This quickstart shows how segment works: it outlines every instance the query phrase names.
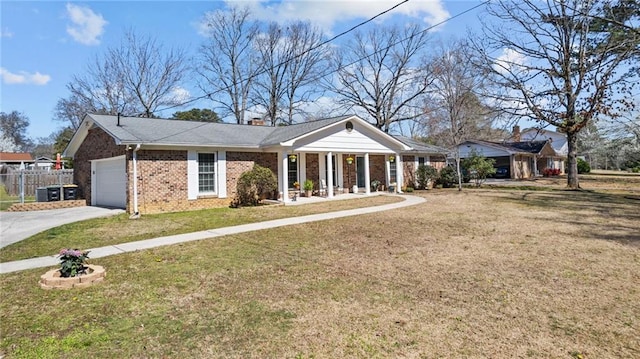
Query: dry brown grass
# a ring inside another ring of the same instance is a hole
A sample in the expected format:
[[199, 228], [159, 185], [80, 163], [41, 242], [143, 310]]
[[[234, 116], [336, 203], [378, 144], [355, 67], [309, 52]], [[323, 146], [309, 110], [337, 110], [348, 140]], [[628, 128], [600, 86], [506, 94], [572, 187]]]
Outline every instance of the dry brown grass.
[[0, 276], [3, 293], [1, 312], [2, 348], [8, 357], [42, 357], [73, 357], [312, 358], [578, 358], [628, 358], [640, 356], [640, 266], [638, 202], [616, 194], [565, 191], [467, 190], [441, 190], [418, 193], [428, 199], [423, 205], [387, 212], [263, 231], [100, 259], [109, 272], [105, 284], [79, 291], [45, 292], [36, 287], [39, 270]]

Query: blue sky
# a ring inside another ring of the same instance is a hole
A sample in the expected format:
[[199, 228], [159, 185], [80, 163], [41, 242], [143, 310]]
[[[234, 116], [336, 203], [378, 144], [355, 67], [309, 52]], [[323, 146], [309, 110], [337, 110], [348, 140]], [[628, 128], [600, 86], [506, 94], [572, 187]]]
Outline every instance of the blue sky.
[[[29, 118], [28, 136], [34, 138], [47, 136], [64, 124], [52, 120], [55, 106], [59, 99], [69, 96], [65, 86], [72, 80], [72, 75], [83, 75], [90, 61], [108, 48], [119, 44], [124, 33], [131, 28], [137, 33], [154, 36], [164, 47], [181, 46], [194, 56], [203, 39], [198, 30], [201, 20], [206, 12], [226, 7], [230, 1], [91, 1], [75, 2], [53, 1], [4, 1], [0, 2], [1, 21], [0, 26], [0, 112], [20, 111]], [[309, 19], [332, 36], [396, 4], [402, 0], [367, 1], [358, 0], [326, 1], [290, 0], [270, 1], [247, 0], [234, 2], [249, 6], [260, 20], [280, 20]], [[393, 22], [416, 22], [426, 27], [476, 6], [480, 1], [411, 0], [376, 22], [365, 25], [370, 26]], [[445, 38], [465, 36], [467, 29], [477, 24], [478, 9], [446, 23], [435, 32], [436, 36]], [[193, 97], [201, 95], [196, 88], [186, 85], [187, 89]], [[175, 110], [160, 116], [170, 116]]]

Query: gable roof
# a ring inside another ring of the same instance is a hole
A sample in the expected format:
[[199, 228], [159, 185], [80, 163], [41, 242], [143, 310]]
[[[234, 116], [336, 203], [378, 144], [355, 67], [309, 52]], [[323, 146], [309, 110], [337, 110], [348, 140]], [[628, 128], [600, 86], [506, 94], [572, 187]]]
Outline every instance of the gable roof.
[[27, 162], [31, 162], [33, 161], [32, 157], [30, 153], [22, 153], [4, 152], [0, 152], [0, 161], [5, 163], [12, 162], [20, 162], [22, 161]]
[[[549, 143], [549, 141], [529, 141], [507, 142], [495, 142], [480, 140], [469, 140], [464, 143], [473, 143], [487, 146], [499, 149], [504, 150], [511, 154], [540, 154], [543, 150]], [[463, 143], [461, 146], [465, 144]]]
[[91, 128], [98, 127], [111, 136], [118, 145], [150, 145], [196, 147], [200, 146], [251, 149], [256, 149], [284, 144], [299, 139], [336, 124], [350, 120], [359, 122], [366, 128], [377, 136], [381, 136], [405, 151], [411, 148], [394, 137], [383, 132], [356, 116], [348, 115], [335, 117], [278, 127], [189, 121], [168, 119], [130, 117], [107, 115], [87, 114], [65, 150], [65, 156], [73, 156]]
[[394, 135], [395, 138], [404, 143], [412, 148], [409, 152], [418, 153], [428, 153], [447, 154], [450, 152], [446, 149], [438, 146], [432, 145], [404, 136]]

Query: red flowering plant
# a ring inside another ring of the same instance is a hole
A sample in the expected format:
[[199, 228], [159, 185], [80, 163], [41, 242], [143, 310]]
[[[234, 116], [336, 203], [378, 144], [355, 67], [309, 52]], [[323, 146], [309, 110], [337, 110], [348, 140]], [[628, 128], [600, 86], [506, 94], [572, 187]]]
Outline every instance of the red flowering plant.
[[86, 259], [90, 258], [88, 256], [89, 251], [81, 251], [77, 249], [61, 249], [59, 253], [59, 257], [61, 261], [61, 267], [60, 269], [61, 277], [73, 277], [78, 276], [82, 274], [86, 274], [88, 267], [84, 265], [86, 260]]

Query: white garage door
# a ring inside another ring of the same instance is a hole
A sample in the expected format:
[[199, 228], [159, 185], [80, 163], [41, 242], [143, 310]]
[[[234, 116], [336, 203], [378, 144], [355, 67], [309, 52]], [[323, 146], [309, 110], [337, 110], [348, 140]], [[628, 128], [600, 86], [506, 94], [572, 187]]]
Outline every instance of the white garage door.
[[98, 206], [116, 207], [121, 208], [126, 208], [126, 190], [127, 184], [125, 164], [125, 156], [120, 156], [107, 159], [94, 161], [94, 174], [92, 177], [92, 187], [93, 205]]

